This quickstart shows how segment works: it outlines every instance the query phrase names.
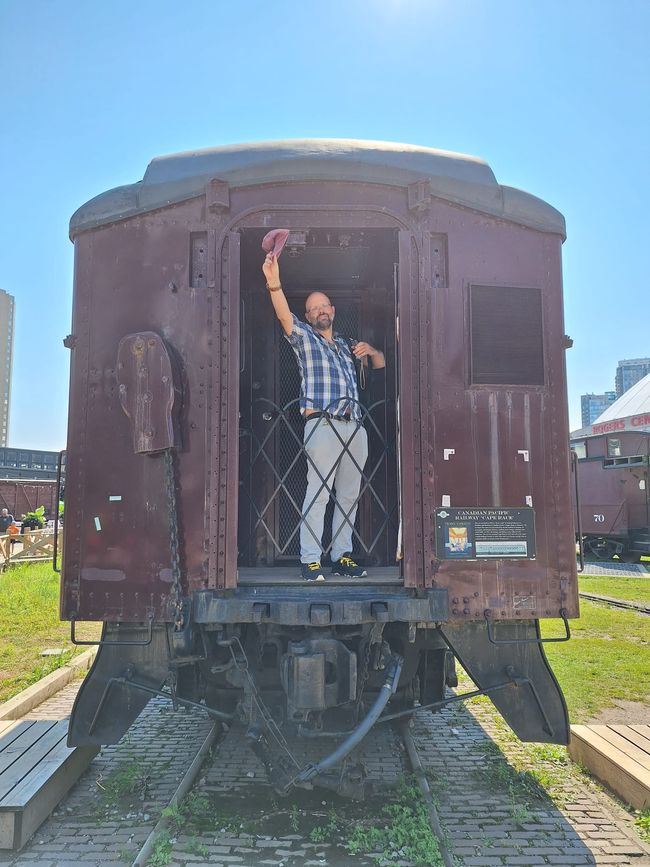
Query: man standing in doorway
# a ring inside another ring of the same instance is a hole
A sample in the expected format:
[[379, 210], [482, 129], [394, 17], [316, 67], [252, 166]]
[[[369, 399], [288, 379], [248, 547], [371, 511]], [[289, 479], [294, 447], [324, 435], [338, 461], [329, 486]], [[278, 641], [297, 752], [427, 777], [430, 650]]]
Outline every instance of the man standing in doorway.
[[368, 573], [352, 559], [352, 538], [361, 482], [361, 474], [368, 455], [367, 434], [361, 423], [354, 358], [369, 358], [374, 369], [384, 368], [384, 354], [365, 342], [357, 342], [351, 351], [344, 338], [333, 332], [335, 309], [325, 293], [312, 292], [305, 301], [305, 324], [292, 314], [281, 286], [278, 258], [269, 252], [262, 268], [276, 315], [297, 358], [301, 378], [300, 409], [305, 420], [304, 445], [307, 458], [307, 487], [300, 530], [300, 551], [302, 578], [311, 581], [324, 581], [321, 563], [325, 510], [334, 487], [335, 493], [331, 546], [332, 574], [350, 577], [363, 577]]

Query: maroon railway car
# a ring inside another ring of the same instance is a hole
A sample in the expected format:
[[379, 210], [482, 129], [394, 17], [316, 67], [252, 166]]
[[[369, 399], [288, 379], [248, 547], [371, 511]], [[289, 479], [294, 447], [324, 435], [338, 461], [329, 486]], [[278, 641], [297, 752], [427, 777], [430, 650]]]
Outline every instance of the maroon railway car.
[[650, 433], [646, 430], [633, 431], [617, 430], [614, 423], [611, 432], [587, 437], [570, 443], [577, 456], [578, 501], [580, 513], [580, 526], [585, 552], [601, 559], [610, 559], [615, 555], [627, 562], [638, 562], [642, 556], [650, 556], [650, 499], [648, 471], [650, 460]]
[[[106, 625], [97, 660], [77, 699], [71, 725], [71, 743], [112, 742], [122, 734], [152, 694], [162, 690], [228, 719], [236, 711], [248, 719], [253, 743], [282, 790], [287, 780], [266, 746], [266, 734], [278, 724], [310, 737], [335, 732], [346, 738], [336, 755], [292, 782], [319, 782], [375, 721], [414, 706], [444, 703], [452, 652], [523, 740], [567, 742], [568, 722], [563, 698], [543, 653], [538, 621], [578, 615], [573, 517], [571, 508], [561, 269], [564, 217], [542, 200], [499, 183], [480, 159], [408, 145], [350, 140], [303, 140], [229, 146], [154, 159], [140, 182], [104, 193], [86, 204], [71, 219], [75, 264], [72, 359], [61, 616], [72, 621], [101, 619]], [[308, 290], [323, 289], [336, 305], [336, 329], [382, 349], [388, 365], [361, 393], [370, 446], [355, 529], [355, 556], [369, 568], [366, 579], [330, 579], [314, 587], [299, 580], [297, 536], [305, 481], [296, 363], [276, 323], [261, 272], [263, 235], [274, 227], [291, 230], [281, 263], [283, 288], [299, 316]]]
[[0, 508], [7, 508], [18, 522], [27, 511], [34, 511], [41, 506], [45, 507], [45, 518], [55, 519], [58, 511], [57, 480], [46, 480], [0, 479]]

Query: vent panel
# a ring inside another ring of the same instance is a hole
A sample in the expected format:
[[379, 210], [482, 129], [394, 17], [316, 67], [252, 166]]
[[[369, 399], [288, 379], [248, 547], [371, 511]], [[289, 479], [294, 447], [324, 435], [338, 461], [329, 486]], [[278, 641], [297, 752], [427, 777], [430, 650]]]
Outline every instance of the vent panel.
[[542, 313], [541, 293], [539, 289], [490, 286], [470, 286], [471, 347], [471, 384], [518, 385], [544, 385], [544, 369]]

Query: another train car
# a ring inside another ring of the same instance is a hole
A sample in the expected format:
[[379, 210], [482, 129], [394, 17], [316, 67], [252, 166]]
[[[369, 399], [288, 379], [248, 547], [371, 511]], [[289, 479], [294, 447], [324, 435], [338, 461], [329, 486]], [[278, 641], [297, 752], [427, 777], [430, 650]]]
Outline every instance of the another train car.
[[616, 425], [611, 425], [612, 431], [572, 441], [571, 445], [577, 456], [578, 504], [580, 515], [580, 530], [585, 553], [601, 559], [610, 559], [615, 555], [625, 562], [638, 562], [642, 556], [650, 556], [650, 499], [648, 471], [650, 460], [650, 432], [640, 429], [636, 431], [616, 429]]
[[[540, 199], [498, 183], [488, 165], [478, 159], [417, 146], [350, 140], [303, 140], [229, 146], [153, 159], [142, 181], [99, 195], [71, 218], [75, 263], [69, 429], [61, 616], [67, 620], [104, 620], [105, 629], [96, 661], [77, 698], [70, 726], [70, 744], [115, 742], [152, 696], [163, 689], [179, 700], [202, 703], [219, 718], [243, 717], [276, 788], [321, 783], [373, 724], [420, 704], [434, 709], [444, 703], [452, 652], [523, 740], [567, 743], [568, 721], [563, 697], [542, 650], [541, 619], [564, 619], [578, 616], [573, 516], [571, 508], [561, 264], [565, 225], [561, 214]], [[308, 290], [321, 289], [335, 302], [337, 330], [382, 349], [388, 365], [362, 392], [363, 421], [371, 441], [355, 528], [355, 555], [367, 565], [367, 578], [302, 582], [296, 569], [305, 469], [296, 362], [276, 323], [261, 272], [263, 235], [275, 227], [291, 230], [282, 260], [282, 281], [293, 310], [300, 316]], [[311, 738], [338, 733], [344, 744], [315, 768], [287, 771], [271, 746], [285, 729]]]
[[45, 509], [45, 517], [52, 519], [56, 517], [58, 510], [58, 503], [57, 484], [56, 480], [49, 480], [37, 479], [33, 480], [19, 479], [0, 479], [0, 508], [7, 508], [18, 522], [23, 515], [30, 511], [34, 511], [42, 505]]

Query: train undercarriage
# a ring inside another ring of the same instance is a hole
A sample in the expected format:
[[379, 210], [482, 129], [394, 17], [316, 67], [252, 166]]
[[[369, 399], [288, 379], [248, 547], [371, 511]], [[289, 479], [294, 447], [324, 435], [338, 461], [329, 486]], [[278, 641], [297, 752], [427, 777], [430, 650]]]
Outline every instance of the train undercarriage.
[[615, 555], [624, 563], [639, 563], [642, 556], [650, 556], [650, 532], [646, 529], [633, 530], [623, 535], [605, 535], [599, 536], [591, 534], [583, 536], [582, 543], [586, 554], [601, 560], [611, 560]]
[[[251, 745], [261, 760], [275, 789], [282, 794], [294, 786], [320, 785], [356, 797], [362, 796], [362, 772], [347, 765], [345, 760], [373, 725], [407, 717], [420, 707], [435, 711], [460, 697], [449, 690], [457, 684], [454, 660], [458, 659], [477, 687], [470, 694], [487, 694], [522, 741], [567, 743], [568, 721], [563, 697], [544, 654], [537, 621], [449, 624], [433, 618], [445, 608], [444, 590], [416, 593], [360, 588], [350, 599], [334, 588], [322, 594], [322, 602], [307, 604], [308, 616], [300, 623], [302, 602], [285, 590], [271, 594], [273, 601], [259, 604], [253, 595], [196, 594], [182, 630], [168, 624], [106, 624], [95, 664], [80, 691], [72, 715], [69, 739], [70, 745], [117, 743], [153, 695], [165, 695], [175, 703], [201, 706], [219, 721], [246, 724]], [[322, 738], [324, 759], [315, 766], [298, 769], [287, 765], [281, 744], [285, 737]], [[218, 622], [211, 616], [218, 610], [223, 618], [236, 612], [240, 622]], [[281, 623], [270, 619], [272, 610], [280, 613]], [[355, 612], [360, 622], [347, 622]]]

